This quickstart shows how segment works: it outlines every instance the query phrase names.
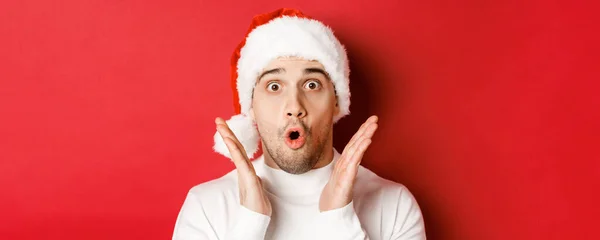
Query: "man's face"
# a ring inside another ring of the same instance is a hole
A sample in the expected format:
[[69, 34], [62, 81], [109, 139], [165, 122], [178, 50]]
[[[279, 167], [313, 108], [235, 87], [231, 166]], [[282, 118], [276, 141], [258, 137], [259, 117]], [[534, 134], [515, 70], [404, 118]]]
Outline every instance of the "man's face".
[[332, 133], [333, 117], [339, 112], [333, 84], [324, 69], [323, 65], [315, 61], [309, 61], [292, 57], [274, 59], [259, 76], [253, 94], [251, 116], [256, 123], [263, 143], [263, 149], [281, 169], [289, 173], [298, 174], [306, 172], [313, 168], [322, 156], [327, 145], [332, 145]]

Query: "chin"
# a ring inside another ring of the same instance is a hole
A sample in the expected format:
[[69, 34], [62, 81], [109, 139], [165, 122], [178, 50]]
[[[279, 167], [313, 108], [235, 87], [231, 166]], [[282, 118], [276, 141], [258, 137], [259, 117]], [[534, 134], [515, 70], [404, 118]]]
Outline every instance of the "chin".
[[309, 171], [315, 166], [319, 159], [319, 154], [317, 149], [312, 149], [305, 145], [299, 149], [293, 150], [284, 145], [285, 146], [280, 146], [276, 149], [271, 149], [267, 146], [266, 148], [269, 153], [276, 164], [284, 171], [288, 173], [295, 174], [301, 174]]

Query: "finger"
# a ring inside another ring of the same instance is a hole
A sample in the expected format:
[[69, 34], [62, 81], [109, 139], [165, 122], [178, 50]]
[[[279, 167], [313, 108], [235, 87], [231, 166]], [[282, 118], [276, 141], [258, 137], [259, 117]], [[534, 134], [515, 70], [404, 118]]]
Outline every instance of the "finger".
[[348, 148], [346, 152], [344, 157], [343, 162], [340, 163], [340, 170], [343, 171], [348, 167], [350, 161], [353, 157], [356, 151], [357, 146], [363, 141], [363, 138], [360, 138], [355, 141], [358, 144], [354, 144]]
[[375, 132], [378, 128], [378, 124], [376, 123], [372, 123], [366, 128], [362, 136], [360, 137], [371, 139]]
[[352, 160], [354, 155], [355, 155], [362, 142], [366, 140], [366, 139], [371, 140], [371, 139], [378, 127], [378, 123], [373, 123], [368, 127], [365, 130], [363, 134], [355, 143], [350, 149], [346, 158], [348, 160]]
[[[217, 121], [217, 130], [225, 142], [227, 146], [234, 164], [238, 163], [242, 163], [246, 166], [242, 169], [248, 169], [243, 171], [249, 171], [255, 173], [253, 166], [248, 158], [243, 146], [237, 139], [226, 123], [221, 119], [217, 117], [216, 123]], [[238, 165], [235, 167], [239, 169]]]
[[358, 146], [355, 153], [354, 154], [349, 161], [349, 162], [348, 166], [351, 168], [359, 166], [366, 151], [372, 142], [372, 140], [370, 139], [364, 139]]
[[372, 115], [374, 116], [369, 117], [360, 127], [359, 129], [350, 140], [346, 146], [347, 147], [343, 150], [345, 151], [348, 148], [354, 145], [358, 139], [359, 138], [363, 135], [364, 131], [371, 125], [369, 124], [375, 123], [378, 121], [378, 117], [376, 115]]
[[358, 171], [358, 166], [363, 155], [365, 149], [366, 151], [365, 145], [367, 146], [371, 143], [371, 139], [361, 138], [357, 141], [356, 147], [351, 148], [347, 157], [346, 163], [342, 165], [339, 170], [338, 180], [341, 186], [351, 186], [353, 183]]
[[[357, 132], [351, 139], [344, 149], [334, 168], [334, 170], [330, 178], [333, 179], [343, 180], [337, 178], [348, 178], [347, 174], [342, 174], [347, 171], [349, 159], [350, 159], [355, 155], [357, 142], [361, 142], [361, 138], [365, 133], [365, 131], [368, 138], [371, 138], [378, 126], [376, 123], [378, 121], [378, 117], [375, 114], [366, 120], [361, 126]], [[354, 180], [354, 175], [349, 178]], [[375, 122], [375, 126], [371, 125]]]
[[378, 126], [379, 125], [375, 122], [373, 122], [364, 128], [364, 129], [362, 133], [358, 138], [353, 144], [351, 147], [355, 147], [363, 140], [359, 140], [362, 138], [366, 138], [370, 139], [373, 135], [376, 130], [377, 130]]
[[372, 140], [370, 139], [363, 139], [358, 146], [355, 153], [351, 158], [348, 163], [345, 169], [347, 176], [348, 174], [349, 180], [347, 181], [353, 181], [354, 177], [357, 173], [358, 169], [358, 167], [363, 158], [364, 154], [372, 142]]
[[363, 132], [365, 127], [369, 124], [368, 118], [359, 128], [348, 142], [347, 146], [351, 145], [362, 133]]
[[220, 118], [216, 118], [215, 122], [217, 126], [217, 130], [222, 136], [223, 137], [228, 137], [232, 139], [238, 147], [244, 154], [243, 155], [245, 156], [245, 160], [249, 161], [249, 159], [245, 153], [246, 153], [244, 146], [240, 143], [237, 137], [229, 127], [227, 123], [222, 119]]
[[244, 175], [244, 176], [249, 173], [253, 173], [249, 166], [247, 161], [244, 160], [244, 157], [238, 147], [231, 138], [227, 137], [224, 137], [224, 141], [231, 155], [231, 158], [238, 171], [238, 173]]
[[224, 137], [229, 137], [233, 139], [237, 143], [239, 143], [239, 140], [231, 130], [226, 122], [221, 118], [216, 118], [215, 122], [218, 130], [219, 126], [223, 127], [224, 128], [222, 133], [220, 132]]
[[[228, 126], [227, 124], [217, 124], [217, 130], [222, 137], [225, 138], [229, 138], [232, 140], [239, 150], [245, 153], [245, 150], [243, 146], [239, 141], [235, 135]], [[246, 159], [247, 159], [247, 155], [246, 157], [244, 153], [245, 158]]]
[[346, 165], [342, 172], [340, 174], [338, 178], [338, 186], [342, 186], [345, 190], [351, 189], [355, 181], [358, 172], [358, 168], [360, 161], [362, 158], [364, 153], [368, 147], [371, 143], [371, 139], [364, 139], [360, 143], [357, 152], [353, 158], [350, 162], [354, 162], [357, 164], [350, 164]]
[[345, 161], [340, 164], [347, 165], [346, 160], [347, 161], [352, 158], [356, 151], [356, 149], [359, 145], [364, 139], [371, 139], [378, 127], [378, 123], [371, 123], [363, 132], [361, 136], [355, 141], [347, 146], [347, 150], [343, 153], [344, 157], [343, 160]]

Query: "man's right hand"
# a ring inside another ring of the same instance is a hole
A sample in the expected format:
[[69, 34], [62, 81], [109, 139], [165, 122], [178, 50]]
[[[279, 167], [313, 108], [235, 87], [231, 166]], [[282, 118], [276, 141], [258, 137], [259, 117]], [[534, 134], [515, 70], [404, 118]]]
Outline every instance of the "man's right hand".
[[236, 167], [238, 175], [238, 180], [240, 203], [243, 206], [251, 210], [264, 215], [271, 216], [272, 212], [271, 204], [263, 188], [261, 180], [256, 174], [253, 165], [247, 156], [245, 149], [223, 119], [217, 118], [215, 121], [217, 130], [223, 139], [230, 153], [232, 160]]

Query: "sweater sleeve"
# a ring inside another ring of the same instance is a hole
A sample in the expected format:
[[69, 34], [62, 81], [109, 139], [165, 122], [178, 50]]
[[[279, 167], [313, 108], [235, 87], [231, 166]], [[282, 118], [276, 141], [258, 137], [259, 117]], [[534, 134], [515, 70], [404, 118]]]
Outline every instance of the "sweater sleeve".
[[391, 239], [396, 240], [425, 240], [426, 238], [424, 223], [421, 211], [414, 197], [406, 187], [401, 187], [396, 199], [397, 205], [395, 220], [392, 232]]
[[226, 239], [229, 240], [247, 239], [250, 240], [264, 240], [266, 232], [270, 221], [270, 217], [253, 211], [241, 205], [240, 204], [236, 222], [231, 231], [226, 234]]
[[368, 240], [369, 238], [364, 230], [354, 209], [353, 201], [343, 207], [323, 212], [319, 216], [315, 223], [314, 233], [314, 239], [332, 239], [355, 240]]
[[[172, 240], [214, 240], [221, 239], [222, 233], [217, 233], [205, 211], [205, 206], [199, 198], [194, 193], [189, 192], [180, 211], [176, 222]], [[224, 234], [226, 240], [235, 240], [239, 239], [252, 240], [263, 240], [265, 236], [270, 220], [269, 216], [254, 212], [240, 205], [237, 214], [234, 225]], [[227, 217], [224, 213], [221, 217]]]
[[190, 240], [194, 239], [201, 240], [211, 240], [218, 239], [217, 234], [211, 225], [211, 224], [207, 217], [200, 199], [191, 192], [189, 192], [181, 208], [176, 221], [174, 232], [172, 238], [174, 240]]
[[[423, 218], [419, 207], [414, 197], [406, 187], [403, 186], [399, 188], [395, 186], [393, 191], [387, 191], [383, 196], [381, 204], [391, 207], [386, 213], [390, 217], [385, 217], [386, 221], [381, 223], [389, 226], [390, 231], [386, 231], [385, 235], [385, 239], [398, 240], [425, 240], [426, 238]], [[352, 240], [367, 240], [370, 238], [362, 227], [361, 223], [354, 209], [354, 200], [347, 205], [341, 208], [320, 213], [315, 222], [311, 223], [312, 231], [310, 239], [329, 239]]]

